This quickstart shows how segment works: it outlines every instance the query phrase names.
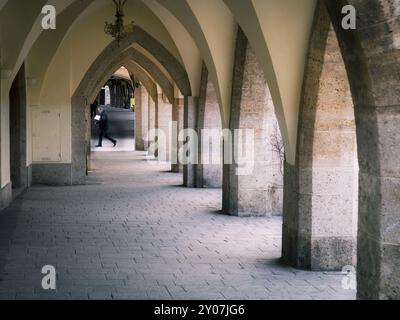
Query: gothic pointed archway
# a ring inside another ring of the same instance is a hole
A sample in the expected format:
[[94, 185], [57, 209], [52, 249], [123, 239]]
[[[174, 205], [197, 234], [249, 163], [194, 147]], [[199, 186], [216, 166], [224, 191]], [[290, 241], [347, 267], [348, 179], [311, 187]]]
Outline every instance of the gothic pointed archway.
[[[185, 70], [175, 58], [156, 40], [137, 26], [132, 34], [125, 38], [119, 46], [116, 42], [111, 43], [98, 57], [92, 64], [88, 70], [77, 88], [71, 98], [72, 130], [72, 163], [71, 180], [72, 184], [81, 184], [85, 182], [87, 163], [89, 132], [87, 129], [89, 120], [88, 106], [94, 99], [105, 82], [115, 70], [118, 64], [121, 65], [124, 61], [128, 61], [138, 55], [134, 51], [130, 51], [129, 47], [135, 43], [150, 51], [158, 61], [163, 65], [177, 85], [183, 95], [190, 96], [191, 92], [189, 80]], [[139, 59], [141, 64], [148, 67], [152, 65]]]

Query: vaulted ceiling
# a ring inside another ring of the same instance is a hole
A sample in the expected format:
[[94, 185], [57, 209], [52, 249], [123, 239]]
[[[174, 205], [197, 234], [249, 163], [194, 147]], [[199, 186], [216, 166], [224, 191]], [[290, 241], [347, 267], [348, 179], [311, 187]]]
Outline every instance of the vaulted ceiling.
[[[238, 25], [245, 32], [260, 61], [274, 101], [276, 112], [285, 144], [288, 162], [294, 162], [299, 104], [307, 49], [316, 4], [316, 0], [247, 0], [128, 0], [125, 10], [125, 21], [133, 21], [167, 50], [184, 69], [190, 82], [192, 96], [199, 96], [202, 62], [205, 62], [218, 96], [223, 124], [226, 128], [229, 123], [235, 44]], [[27, 75], [31, 85], [29, 89], [30, 103], [38, 106], [51, 96], [52, 103], [59, 97], [66, 102], [67, 96], [71, 97], [91, 65], [113, 39], [104, 33], [104, 21], [114, 21], [115, 6], [111, 0], [29, 0], [0, 0], [0, 54], [3, 104], [13, 79], [24, 61], [27, 65]], [[154, 64], [173, 85], [175, 92], [180, 92], [171, 74], [150, 48], [144, 48], [137, 43], [131, 43], [133, 47]], [[42, 7], [47, 4], [55, 5], [57, 12], [57, 29], [46, 31], [41, 29]]]

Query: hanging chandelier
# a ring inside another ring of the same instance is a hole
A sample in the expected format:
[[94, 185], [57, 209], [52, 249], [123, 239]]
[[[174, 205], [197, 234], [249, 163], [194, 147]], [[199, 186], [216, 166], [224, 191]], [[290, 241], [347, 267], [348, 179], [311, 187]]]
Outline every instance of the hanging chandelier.
[[104, 30], [106, 34], [112, 36], [117, 42], [119, 47], [121, 42], [129, 33], [133, 32], [134, 27], [134, 23], [133, 21], [129, 24], [128, 25], [124, 25], [124, 15], [123, 8], [127, 1], [128, 0], [113, 0], [116, 6], [116, 12], [115, 16], [116, 18], [114, 23], [105, 22], [105, 28]]

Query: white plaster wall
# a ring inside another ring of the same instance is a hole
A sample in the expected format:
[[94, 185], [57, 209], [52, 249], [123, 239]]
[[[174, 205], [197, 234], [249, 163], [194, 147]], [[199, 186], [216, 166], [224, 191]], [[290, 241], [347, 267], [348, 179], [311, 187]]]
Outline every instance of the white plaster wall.
[[0, 152], [1, 166], [1, 188], [5, 187], [10, 181], [10, 145], [9, 108], [9, 91], [8, 89], [9, 85], [8, 80], [1, 80], [1, 88], [0, 99], [1, 107], [0, 118], [1, 122], [0, 131], [0, 138], [1, 148]]
[[[57, 110], [61, 113], [60, 122], [60, 137], [61, 163], [71, 163], [71, 103], [70, 99], [71, 95], [71, 85], [72, 85], [70, 77], [71, 73], [71, 52], [70, 41], [66, 39], [60, 47], [59, 54], [56, 55], [50, 65], [44, 81], [44, 89], [41, 96], [39, 105], [31, 106], [31, 108], [39, 108], [42, 110]], [[52, 128], [52, 124], [43, 122], [39, 124], [45, 127]], [[42, 155], [44, 159], [47, 155]], [[53, 133], [49, 132], [50, 136]], [[41, 162], [36, 159], [36, 162]], [[34, 63], [32, 60], [30, 63]]]

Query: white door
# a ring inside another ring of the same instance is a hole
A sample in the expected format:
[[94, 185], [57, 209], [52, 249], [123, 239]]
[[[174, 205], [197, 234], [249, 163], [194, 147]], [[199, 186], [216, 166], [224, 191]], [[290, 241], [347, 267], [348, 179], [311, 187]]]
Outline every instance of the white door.
[[57, 162], [61, 160], [61, 150], [60, 127], [60, 117], [61, 115], [59, 110], [54, 110], [39, 108], [33, 108], [32, 113], [32, 133], [33, 155], [33, 162]]

